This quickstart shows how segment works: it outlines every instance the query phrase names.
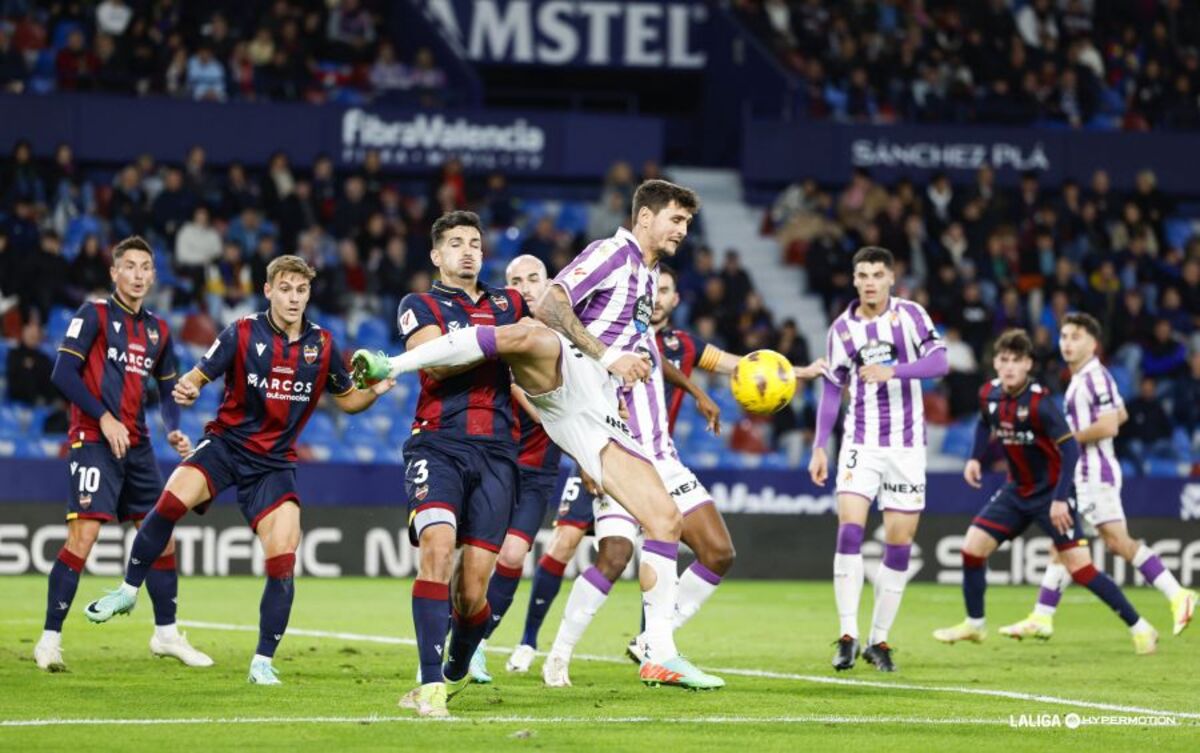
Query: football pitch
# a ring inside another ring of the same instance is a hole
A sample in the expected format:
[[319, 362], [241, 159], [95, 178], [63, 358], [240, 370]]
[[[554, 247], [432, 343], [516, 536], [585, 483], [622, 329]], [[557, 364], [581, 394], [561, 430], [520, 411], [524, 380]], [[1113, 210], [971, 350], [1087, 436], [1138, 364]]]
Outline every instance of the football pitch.
[[[1026, 615], [1035, 596], [1032, 588], [992, 587], [988, 594], [991, 637], [981, 645], [943, 646], [929, 632], [962, 619], [958, 587], [911, 583], [892, 637], [900, 672], [885, 676], [864, 663], [839, 675], [829, 665], [836, 628], [831, 586], [823, 582], [727, 582], [678, 637], [679, 646], [697, 665], [726, 677], [726, 689], [704, 693], [641, 686], [622, 649], [637, 627], [638, 594], [634, 582], [620, 582], [576, 652], [570, 689], [543, 687], [540, 656], [527, 676], [504, 672], [505, 653], [520, 635], [528, 593], [527, 581], [488, 650], [494, 685], [472, 687], [451, 703], [452, 720], [426, 721], [396, 707], [398, 697], [413, 686], [416, 658], [409, 608], [411, 582], [380, 578], [300, 579], [289, 631], [275, 660], [285, 686], [248, 686], [245, 673], [257, 639], [259, 578], [183, 578], [180, 590], [180, 618], [191, 642], [217, 660], [211, 669], [192, 669], [148, 654], [153, 614], [144, 593], [133, 615], [99, 627], [84, 621], [82, 607], [116, 580], [85, 575], [64, 633], [65, 674], [38, 672], [30, 656], [43, 621], [45, 578], [0, 577], [0, 750], [358, 750], [701, 750], [753, 746], [753, 750], [986, 751], [1038, 750], [1070, 743], [1075, 749], [1195, 751], [1200, 739], [1200, 625], [1172, 638], [1167, 603], [1151, 588], [1128, 589], [1135, 605], [1161, 632], [1158, 655], [1136, 658], [1126, 629], [1109, 610], [1080, 588], [1066, 591], [1051, 641], [1020, 643], [996, 636], [995, 628]], [[542, 629], [542, 650], [552, 641], [569, 583]], [[871, 599], [868, 585], [861, 624], [866, 629]]]

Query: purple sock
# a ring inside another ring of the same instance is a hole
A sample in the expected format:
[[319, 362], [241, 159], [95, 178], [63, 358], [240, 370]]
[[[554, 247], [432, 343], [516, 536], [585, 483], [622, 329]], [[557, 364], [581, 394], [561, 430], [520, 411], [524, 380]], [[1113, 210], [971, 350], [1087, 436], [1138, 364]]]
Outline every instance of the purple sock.
[[522, 644], [537, 648], [537, 637], [549, 609], [560, 590], [566, 565], [556, 560], [548, 555], [544, 555], [539, 561], [532, 583], [530, 598], [522, 640]]
[[422, 684], [443, 681], [442, 656], [450, 618], [449, 585], [419, 579], [414, 581], [412, 589], [412, 613], [417, 642]]
[[1148, 559], [1139, 566], [1139, 570], [1147, 583], [1152, 584], [1164, 572], [1165, 567], [1157, 554], [1152, 554]]
[[486, 598], [491, 610], [491, 617], [485, 631], [484, 638], [489, 638], [501, 621], [507, 610], [511, 605], [516, 591], [519, 585], [522, 572], [521, 568], [508, 568], [498, 562], [489, 583]]
[[80, 575], [85, 563], [83, 559], [78, 557], [63, 547], [60, 551], [49, 575], [49, 582], [44, 630], [61, 631], [63, 622], [67, 615], [76, 593]]
[[476, 335], [477, 341], [485, 357], [489, 359], [495, 358], [497, 354], [497, 347], [495, 331], [495, 327], [491, 326], [476, 326]]
[[883, 566], [898, 572], [906, 573], [909, 566], [911, 551], [911, 544], [903, 544], [899, 545], [885, 544], [885, 550], [883, 560]]
[[447, 651], [447, 660], [442, 672], [448, 680], [457, 680], [466, 675], [472, 658], [491, 622], [491, 607], [485, 602], [483, 609], [469, 617], [465, 617], [454, 610], [451, 631]]
[[837, 553], [853, 555], [860, 554], [861, 550], [861, 546], [864, 536], [864, 531], [863, 526], [851, 523], [839, 524], [837, 538]]

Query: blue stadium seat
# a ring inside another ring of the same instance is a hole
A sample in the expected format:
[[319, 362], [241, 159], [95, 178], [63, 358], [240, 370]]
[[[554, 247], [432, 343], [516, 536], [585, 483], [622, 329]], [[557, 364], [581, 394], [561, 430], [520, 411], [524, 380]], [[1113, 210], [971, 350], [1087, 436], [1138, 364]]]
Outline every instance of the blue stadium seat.
[[969, 457], [974, 440], [974, 421], [962, 421], [947, 427], [946, 433], [941, 452], [948, 455], [964, 458]]
[[556, 222], [556, 229], [576, 235], [586, 232], [588, 224], [588, 205], [581, 202], [564, 202], [561, 207]]
[[62, 340], [73, 316], [74, 312], [67, 308], [59, 306], [54, 306], [47, 317], [45, 333], [45, 340], [56, 347]]
[[327, 411], [316, 410], [311, 416], [302, 435], [304, 442], [313, 444], [338, 444], [340, 435], [332, 417]]
[[313, 316], [313, 321], [329, 332], [338, 346], [344, 350], [348, 348], [350, 343], [347, 327], [345, 320], [339, 317], [330, 315], [324, 315], [319, 319]]
[[[366, 318], [360, 324], [354, 338], [356, 347], [372, 350], [389, 350], [391, 345], [390, 330], [383, 320], [376, 318]], [[342, 345], [344, 350], [349, 346]], [[349, 356], [348, 352], [342, 354]]]
[[762, 469], [767, 470], [787, 470], [791, 468], [786, 454], [779, 452], [772, 452], [762, 456]]
[[1155, 458], [1148, 458], [1145, 464], [1146, 475], [1153, 477], [1185, 477], [1187, 465], [1174, 460], [1167, 460]]
[[510, 260], [518, 254], [524, 235], [518, 227], [511, 227], [499, 234], [496, 242], [491, 249], [493, 258], [502, 259], [506, 261]]
[[1197, 231], [1197, 222], [1192, 218], [1171, 218], [1164, 221], [1164, 232], [1169, 247], [1184, 248], [1189, 240]]
[[1119, 393], [1126, 399], [1132, 398], [1135, 394], [1135, 390], [1132, 375], [1126, 367], [1116, 363], [1112, 363], [1108, 368]]

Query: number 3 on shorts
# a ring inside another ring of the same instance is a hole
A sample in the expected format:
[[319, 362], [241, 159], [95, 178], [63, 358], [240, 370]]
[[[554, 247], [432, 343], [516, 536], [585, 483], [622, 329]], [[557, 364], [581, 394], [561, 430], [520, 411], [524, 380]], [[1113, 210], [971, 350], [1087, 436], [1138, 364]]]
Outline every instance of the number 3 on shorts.
[[845, 467], [849, 469], [854, 469], [857, 465], [857, 459], [858, 449], [849, 449], [848, 452], [850, 457]]
[[429, 474], [426, 459], [417, 459], [410, 462], [405, 474], [408, 475], [410, 483], [415, 484], [423, 484], [428, 478]]

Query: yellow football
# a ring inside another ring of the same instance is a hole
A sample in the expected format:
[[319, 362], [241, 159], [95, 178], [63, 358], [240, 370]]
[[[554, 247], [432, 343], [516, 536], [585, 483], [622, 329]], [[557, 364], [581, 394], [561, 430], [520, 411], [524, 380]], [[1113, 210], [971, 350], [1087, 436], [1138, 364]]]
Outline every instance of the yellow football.
[[732, 375], [731, 390], [735, 399], [747, 412], [755, 414], [770, 414], [778, 411], [790, 403], [796, 389], [796, 379], [793, 366], [785, 356], [772, 350], [757, 350], [739, 359]]

